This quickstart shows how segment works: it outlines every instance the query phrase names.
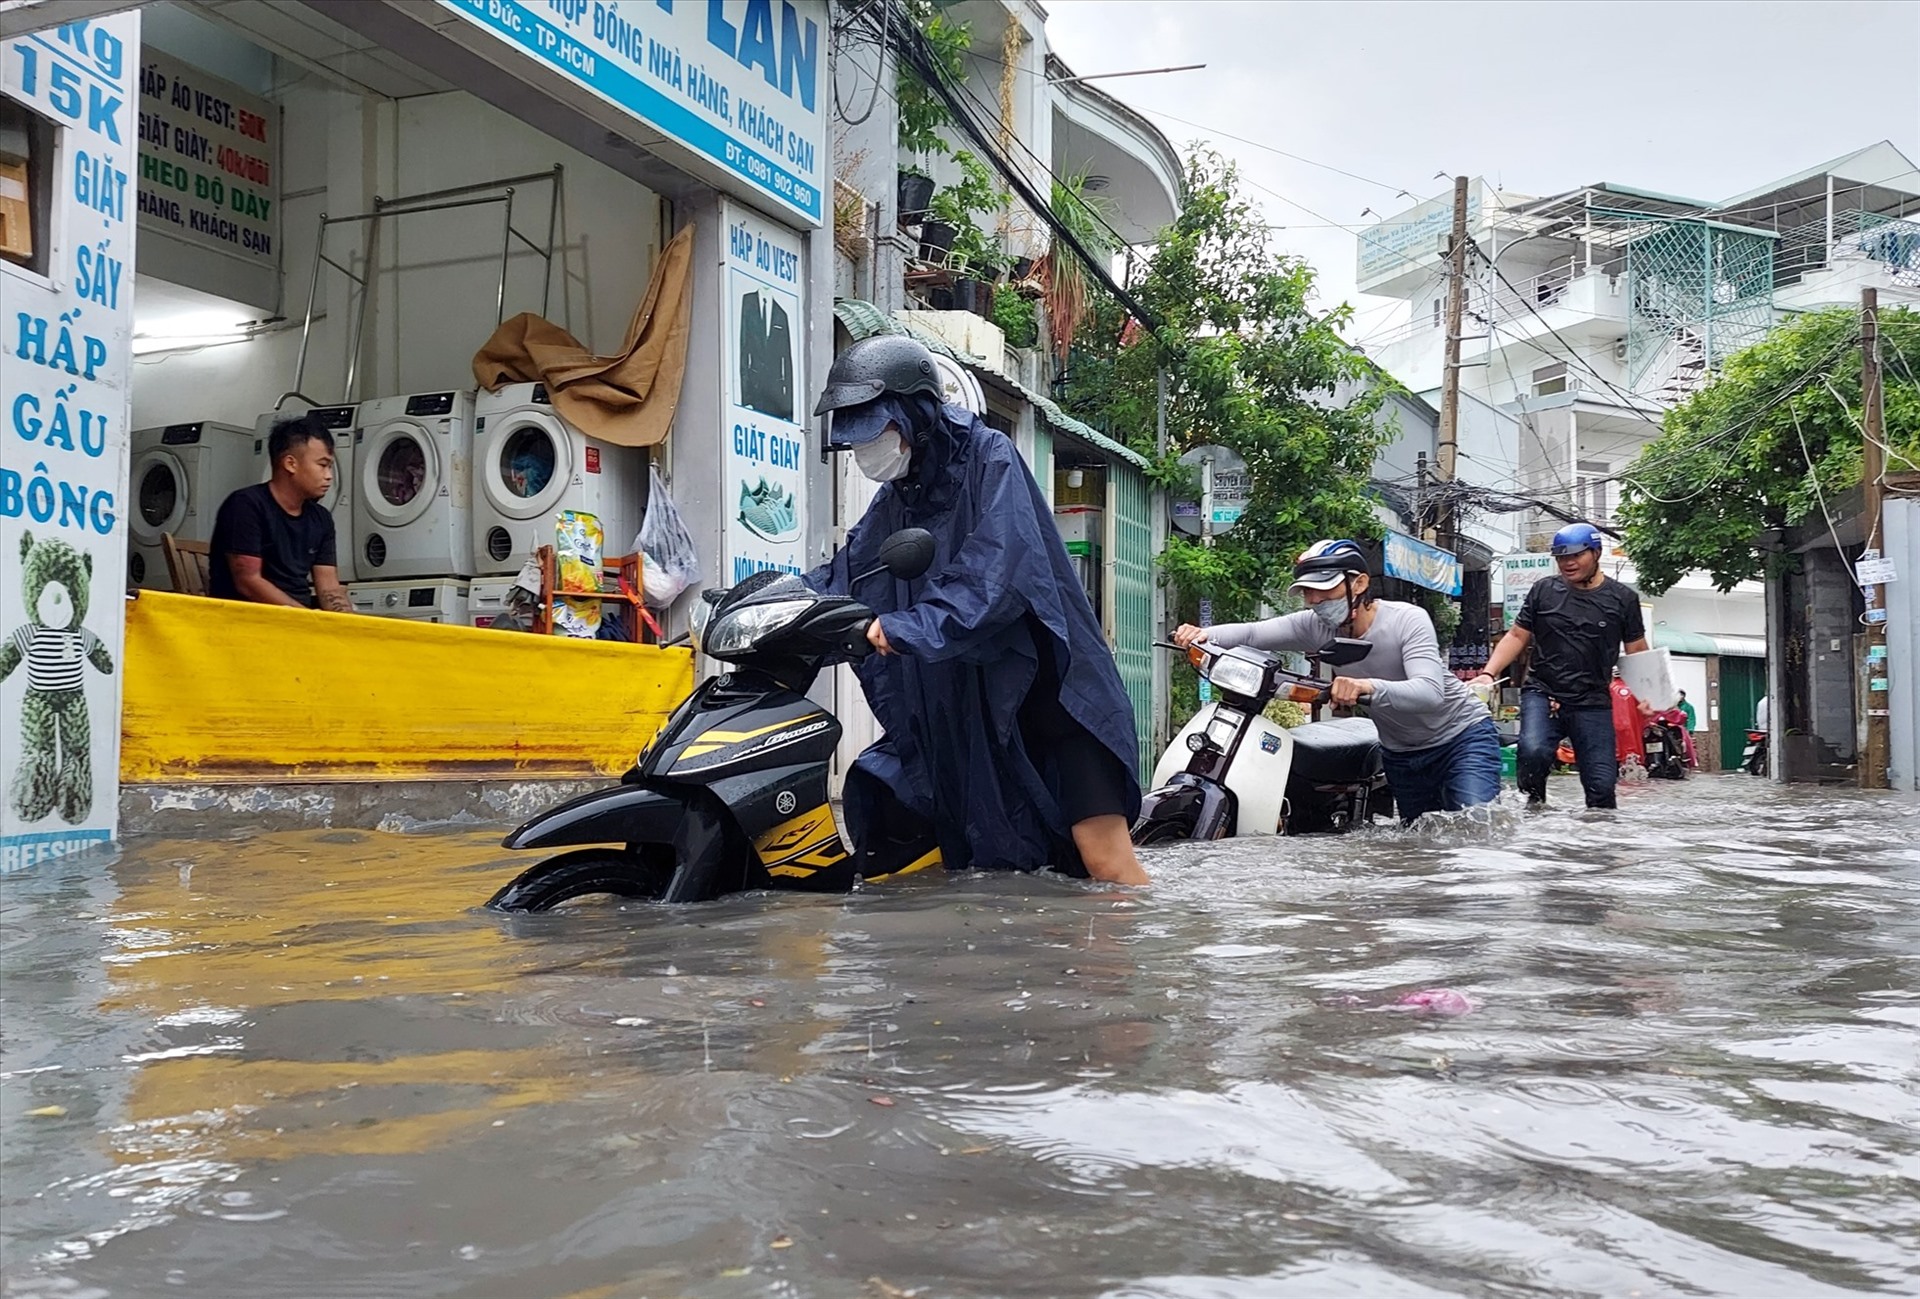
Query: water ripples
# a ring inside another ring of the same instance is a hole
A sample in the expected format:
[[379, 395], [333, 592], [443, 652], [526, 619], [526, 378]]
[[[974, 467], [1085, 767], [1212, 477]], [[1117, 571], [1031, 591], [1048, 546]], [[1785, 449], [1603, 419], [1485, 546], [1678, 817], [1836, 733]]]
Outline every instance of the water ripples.
[[1525, 1296], [1910, 1294], [1920, 1284], [1920, 812], [1896, 800], [1705, 779], [1625, 791], [1619, 814], [1496, 809], [1335, 839], [1192, 844], [1155, 855], [1153, 892], [1130, 898], [1061, 877], [958, 876], [838, 897], [760, 896], [671, 911], [620, 903], [510, 919], [474, 909], [513, 867], [489, 830], [136, 844], [109, 867], [68, 864], [6, 880], [0, 928], [7, 1015], [0, 1043], [0, 1291], [10, 1299], [110, 1299], [186, 1289], [218, 1296], [822, 1296]]

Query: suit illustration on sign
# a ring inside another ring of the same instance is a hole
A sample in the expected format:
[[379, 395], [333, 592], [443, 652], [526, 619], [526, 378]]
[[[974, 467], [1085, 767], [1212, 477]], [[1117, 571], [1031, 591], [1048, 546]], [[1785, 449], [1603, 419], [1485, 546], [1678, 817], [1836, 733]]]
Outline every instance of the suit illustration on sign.
[[756, 290], [745, 293], [740, 299], [738, 356], [740, 405], [790, 423], [794, 418], [794, 371], [790, 322], [786, 310], [772, 294]]

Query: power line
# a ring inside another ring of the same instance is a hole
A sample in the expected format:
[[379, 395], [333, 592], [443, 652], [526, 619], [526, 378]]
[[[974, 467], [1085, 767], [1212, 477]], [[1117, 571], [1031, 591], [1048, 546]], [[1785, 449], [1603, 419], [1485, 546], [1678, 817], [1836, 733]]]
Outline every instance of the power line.
[[[1242, 143], [1312, 166], [1342, 175], [1386, 190], [1399, 196], [1414, 197], [1413, 193], [1403, 187], [1380, 181], [1255, 140], [1176, 116], [1163, 110], [1122, 103], [1132, 112], [1156, 115], [1187, 126]], [[980, 52], [971, 52], [973, 58], [1005, 69], [1009, 67], [1004, 61]], [[1020, 75], [1045, 77], [1045, 73], [1015, 66], [1010, 69]], [[1187, 69], [1167, 69], [1177, 71]]]
[[1186, 126], [1257, 148], [1311, 166], [1325, 170], [1378, 187], [1396, 195], [1415, 198], [1412, 192], [1402, 187], [1354, 173], [1345, 169], [1284, 150], [1266, 143], [1176, 116], [1163, 110], [1142, 108], [1134, 110], [1159, 116]]
[[[1746, 420], [1663, 452], [1650, 446], [1640, 459], [1651, 456], [1660, 463], [1636, 464], [1625, 471], [1592, 481], [1617, 481], [1660, 503], [1678, 504], [1701, 496], [1730, 472], [1736, 456], [1763, 419], [1784, 403], [1795, 418], [1791, 399], [1824, 375], [1825, 368], [1859, 340], [1856, 334], [1836, 345], [1793, 381], [1768, 400]], [[1729, 440], [1735, 440], [1718, 468], [1710, 474], [1690, 493], [1670, 500], [1659, 496], [1640, 479], [1653, 479], [1656, 469], [1662, 475], [1671, 473], [1672, 467], [1666, 461], [1675, 461], [1711, 449]]]
[[1126, 289], [1115, 282], [1108, 267], [1102, 266], [1044, 200], [1039, 198], [1024, 175], [997, 151], [984, 128], [970, 116], [935, 59], [924, 34], [910, 22], [901, 30], [896, 52], [933, 92], [941, 98], [955, 122], [1030, 208], [1080, 260], [1086, 269], [1130, 314], [1158, 338], [1161, 322]]
[[[1568, 358], [1600, 383], [1620, 400], [1621, 404], [1639, 417], [1657, 427], [1661, 422], [1649, 416], [1634, 405], [1635, 397], [1621, 389], [1582, 358], [1577, 351], [1517, 286], [1513, 283], [1490, 257], [1487, 263], [1495, 276], [1547, 330], [1566, 350]], [[1469, 236], [1469, 241], [1484, 258], [1485, 254]]]

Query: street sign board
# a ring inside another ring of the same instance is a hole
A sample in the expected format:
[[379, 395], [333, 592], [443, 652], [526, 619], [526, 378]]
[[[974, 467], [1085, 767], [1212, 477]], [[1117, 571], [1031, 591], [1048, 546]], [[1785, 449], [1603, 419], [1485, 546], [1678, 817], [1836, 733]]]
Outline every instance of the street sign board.
[[[1170, 513], [1171, 521], [1180, 531], [1193, 535], [1203, 534], [1203, 517], [1210, 512], [1212, 534], [1218, 536], [1227, 533], [1238, 520], [1250, 499], [1253, 483], [1244, 459], [1223, 445], [1205, 445], [1191, 449], [1180, 457], [1180, 463], [1193, 471], [1190, 484], [1184, 491], [1176, 492]], [[1211, 496], [1206, 493], [1209, 476], [1211, 484]]]

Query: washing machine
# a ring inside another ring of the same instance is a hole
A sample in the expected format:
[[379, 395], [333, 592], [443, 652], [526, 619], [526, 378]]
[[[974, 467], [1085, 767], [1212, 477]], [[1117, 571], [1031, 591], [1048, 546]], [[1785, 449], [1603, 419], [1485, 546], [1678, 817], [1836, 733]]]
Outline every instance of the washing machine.
[[171, 533], [179, 541], [209, 543], [219, 507], [230, 492], [254, 482], [250, 430], [206, 420], [136, 430], [131, 437], [131, 486], [135, 507], [130, 519], [129, 578], [134, 585], [149, 590], [172, 590], [161, 534]]
[[348, 595], [355, 613], [414, 621], [463, 626], [469, 625], [470, 583], [462, 578], [433, 578], [410, 581], [357, 582], [348, 587]]
[[477, 628], [489, 628], [514, 602], [513, 588], [517, 579], [506, 577], [476, 578], [471, 585], [468, 604], [469, 624]]
[[346, 404], [298, 409], [280, 409], [262, 414], [255, 422], [253, 447], [254, 467], [251, 480], [264, 482], [272, 477], [272, 464], [268, 452], [268, 442], [273, 426], [279, 421], [303, 414], [311, 416], [334, 436], [334, 481], [321, 502], [333, 515], [336, 538], [337, 574], [342, 583], [350, 583], [357, 576], [351, 547], [354, 487], [352, 476], [357, 406]]
[[352, 545], [357, 579], [365, 581], [472, 576], [470, 510], [474, 396], [472, 389], [370, 399], [360, 403], [354, 439]]
[[594, 514], [601, 524], [606, 557], [630, 553], [644, 514], [648, 466], [646, 449], [622, 447], [589, 438], [564, 421], [553, 408], [542, 384], [522, 383], [476, 394], [474, 412], [472, 540], [474, 575], [515, 574], [535, 548], [555, 542], [556, 515], [567, 510]]

